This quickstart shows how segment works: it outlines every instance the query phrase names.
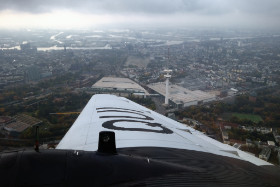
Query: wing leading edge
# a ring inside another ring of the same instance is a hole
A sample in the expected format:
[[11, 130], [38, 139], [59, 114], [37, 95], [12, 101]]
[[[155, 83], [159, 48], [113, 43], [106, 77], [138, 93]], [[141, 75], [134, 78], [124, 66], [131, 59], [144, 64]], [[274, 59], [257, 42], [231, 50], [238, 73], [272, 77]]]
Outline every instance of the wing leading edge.
[[100, 94], [92, 97], [75, 122], [66, 134], [57, 147], [57, 149], [83, 150], [86, 151], [96, 151], [98, 147], [98, 139], [100, 131], [114, 131], [116, 138], [116, 148], [143, 147], [160, 147], [182, 149], [210, 153], [217, 155], [225, 156], [233, 158], [247, 161], [259, 166], [264, 165], [271, 165], [271, 164], [247, 153], [228, 145], [224, 144], [206, 136], [202, 133], [182, 124], [157, 113], [133, 102], [125, 98], [112, 95]]

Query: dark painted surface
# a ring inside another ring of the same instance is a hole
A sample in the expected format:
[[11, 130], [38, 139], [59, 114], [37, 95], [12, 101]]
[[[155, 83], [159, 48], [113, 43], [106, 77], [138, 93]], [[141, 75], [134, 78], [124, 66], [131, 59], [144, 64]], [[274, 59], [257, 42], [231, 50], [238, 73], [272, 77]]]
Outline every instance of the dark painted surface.
[[20, 151], [5, 153], [1, 153], [0, 168], [1, 186], [106, 186], [110, 185], [147, 186], [226, 186], [280, 186], [280, 170], [276, 167], [259, 167], [247, 162], [207, 153], [185, 150], [166, 148], [144, 147], [140, 148], [127, 148], [117, 149], [118, 154], [112, 155], [104, 155], [93, 152], [66, 150], [41, 150], [40, 152], [30, 151]]

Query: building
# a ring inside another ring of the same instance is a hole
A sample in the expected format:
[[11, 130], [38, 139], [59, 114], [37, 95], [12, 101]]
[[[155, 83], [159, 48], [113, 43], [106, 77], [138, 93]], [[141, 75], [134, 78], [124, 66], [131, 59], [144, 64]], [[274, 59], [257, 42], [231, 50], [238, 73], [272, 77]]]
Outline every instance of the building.
[[223, 143], [228, 144], [230, 144], [228, 132], [226, 131], [222, 131], [222, 133]]
[[[198, 90], [192, 91], [174, 84], [169, 84], [169, 101], [170, 99], [172, 105], [177, 108], [187, 107], [192, 105], [196, 105], [216, 100], [216, 96], [212, 94]], [[166, 91], [166, 85], [163, 81], [158, 83], [154, 83], [147, 85], [148, 87], [158, 93], [162, 96], [165, 97]]]
[[228, 140], [230, 141], [230, 144], [235, 145], [233, 144], [237, 144], [241, 146], [244, 145], [246, 145], [246, 142], [244, 141], [233, 139]]
[[10, 123], [15, 122], [15, 119], [11, 118], [13, 117], [7, 116], [0, 116], [0, 131], [3, 130], [3, 129], [6, 125]]
[[254, 90], [253, 92], [250, 92], [249, 99], [250, 102], [256, 102], [257, 96], [257, 94]]
[[246, 145], [249, 147], [254, 147], [255, 145], [253, 141], [249, 139], [246, 139]]
[[139, 96], [143, 97], [143, 95], [145, 96], [150, 94], [145, 90], [145, 89], [135, 82], [127, 78], [111, 77], [103, 77], [102, 79], [98, 81], [92, 86], [90, 90], [95, 93], [100, 94], [107, 93], [116, 95], [121, 96], [129, 96], [133, 95], [135, 96]]
[[225, 130], [229, 130], [239, 128], [239, 125], [234, 123], [226, 122], [220, 122], [219, 124], [221, 129]]
[[30, 127], [35, 126], [33, 125], [38, 125], [42, 123], [43, 122], [37, 119], [27, 115], [21, 114], [22, 115], [17, 115], [13, 117], [14, 120], [10, 123], [6, 124], [3, 129], [5, 134], [11, 136], [16, 136], [20, 135], [23, 131]]
[[272, 148], [275, 147], [275, 142], [273, 141], [267, 141], [268, 146]]
[[277, 143], [280, 143], [280, 136], [275, 130], [273, 133], [274, 138]]
[[219, 97], [220, 95], [220, 97], [224, 97], [228, 96], [228, 91], [227, 90], [224, 90], [220, 91]]
[[41, 72], [40, 68], [34, 65], [35, 66], [31, 66], [26, 69], [26, 71], [25, 76], [26, 74], [26, 79], [28, 82], [31, 81], [37, 81], [41, 79]]
[[271, 149], [267, 147], [264, 147], [259, 155], [259, 158], [264, 160], [267, 161], [268, 161], [269, 158], [271, 153]]
[[17, 136], [21, 133], [26, 129], [30, 126], [29, 125], [25, 123], [19, 122], [21, 121], [18, 121], [10, 123], [4, 127], [4, 129], [7, 135], [13, 136]]
[[233, 96], [237, 95], [238, 91], [237, 89], [231, 88], [232, 89], [228, 90], [228, 96]]
[[236, 149], [240, 149], [242, 145], [238, 143], [234, 143], [233, 147], [238, 148]]
[[268, 146], [267, 142], [264, 142], [261, 141], [257, 142], [257, 144], [258, 148], [262, 149], [263, 148], [268, 147]]
[[37, 47], [33, 46], [31, 46], [31, 44], [26, 42], [21, 44], [20, 43], [20, 47], [21, 51], [26, 52], [36, 52], [37, 51]]

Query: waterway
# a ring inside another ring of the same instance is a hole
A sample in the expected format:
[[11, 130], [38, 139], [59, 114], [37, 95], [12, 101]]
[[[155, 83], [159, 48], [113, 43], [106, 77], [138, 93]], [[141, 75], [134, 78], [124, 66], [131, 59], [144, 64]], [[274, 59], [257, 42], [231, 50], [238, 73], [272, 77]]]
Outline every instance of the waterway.
[[[104, 49], [109, 50], [113, 48], [108, 44], [103, 47], [67, 47], [67, 49], [76, 50], [93, 50]], [[55, 46], [49, 47], [38, 47], [37, 50], [40, 51], [44, 51], [59, 50], [64, 50], [64, 47], [58, 47], [56, 44]]]
[[65, 32], [61, 32], [57, 34], [50, 37], [50, 41], [51, 40], [58, 42], [59, 44], [63, 44], [64, 43], [56, 39], [56, 37], [64, 33]]

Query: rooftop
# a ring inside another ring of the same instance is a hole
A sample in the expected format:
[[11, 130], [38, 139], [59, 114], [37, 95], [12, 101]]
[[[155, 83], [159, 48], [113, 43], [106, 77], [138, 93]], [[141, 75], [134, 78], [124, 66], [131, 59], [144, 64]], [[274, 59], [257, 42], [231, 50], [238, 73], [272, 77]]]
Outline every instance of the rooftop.
[[103, 77], [102, 79], [95, 83], [92, 87], [93, 88], [106, 89], [119, 90], [123, 90], [139, 92], [145, 93], [147, 95], [149, 94], [145, 89], [135, 82], [127, 78], [111, 77]]
[[6, 130], [8, 131], [12, 131], [21, 132], [28, 128], [30, 125], [27, 124], [19, 121], [11, 123], [6, 126], [5, 127]]
[[[196, 101], [203, 101], [211, 99], [215, 99], [215, 95], [205, 92], [198, 90], [192, 91], [188, 89], [175, 85], [169, 84], [169, 99], [173, 101], [175, 103], [186, 103]], [[165, 96], [165, 86], [166, 86], [164, 82], [161, 82], [157, 83], [149, 84], [148, 87], [154, 90], [164, 96]]]
[[29, 127], [42, 123], [43, 122], [39, 120], [30, 116], [24, 114], [20, 114], [13, 117], [15, 120], [15, 121], [6, 125], [4, 128], [8, 131], [22, 132]]

